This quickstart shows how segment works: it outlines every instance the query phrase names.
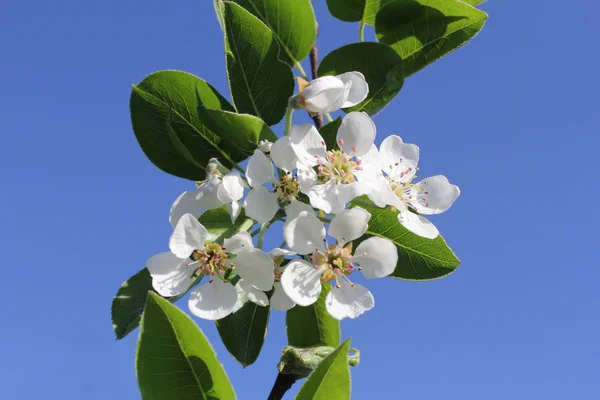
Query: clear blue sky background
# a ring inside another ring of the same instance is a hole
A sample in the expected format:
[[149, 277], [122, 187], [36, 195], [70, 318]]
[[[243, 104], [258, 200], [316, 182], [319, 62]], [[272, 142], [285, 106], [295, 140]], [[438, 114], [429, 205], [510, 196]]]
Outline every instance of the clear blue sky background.
[[[445, 174], [463, 190], [452, 211], [433, 219], [463, 262], [456, 274], [436, 282], [416, 283], [385, 279], [369, 282], [378, 305], [356, 321], [343, 321], [343, 331], [362, 352], [361, 365], [353, 370], [354, 399], [599, 399], [599, 341], [598, 187], [599, 106], [597, 1], [585, 0], [574, 3], [552, 0], [537, 2], [494, 0], [482, 6], [491, 16], [482, 33], [470, 44], [408, 79], [396, 100], [376, 118], [380, 139], [393, 132], [420, 146], [423, 175]], [[2, 176], [0, 243], [3, 257], [0, 398], [10, 400], [53, 399], [78, 400], [139, 399], [134, 372], [136, 333], [120, 342], [114, 340], [110, 319], [110, 303], [121, 282], [144, 266], [145, 258], [166, 249], [170, 228], [167, 217], [170, 203], [192, 184], [159, 171], [143, 155], [132, 132], [128, 106], [131, 84], [159, 69], [183, 69], [206, 79], [228, 97], [221, 37], [211, 1], [124, 1], [82, 2], [60, 0], [4, 2], [0, 19], [0, 165]], [[285, 343], [283, 313], [273, 313], [264, 351], [257, 363], [243, 371], [223, 348], [212, 322], [197, 320], [215, 347], [241, 399], [264, 399], [271, 387], [280, 350]], [[320, 54], [357, 39], [357, 25], [338, 22], [329, 16], [322, 0], [317, 0], [316, 12], [321, 23]]]

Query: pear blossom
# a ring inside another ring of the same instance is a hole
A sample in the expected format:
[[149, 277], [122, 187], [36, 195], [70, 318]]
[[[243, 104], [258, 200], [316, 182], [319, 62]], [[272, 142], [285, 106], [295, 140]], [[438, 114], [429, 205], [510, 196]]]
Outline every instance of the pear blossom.
[[209, 164], [208, 176], [206, 180], [198, 183], [196, 191], [185, 191], [175, 200], [171, 207], [170, 212], [169, 219], [174, 229], [182, 215], [189, 213], [198, 218], [204, 209], [210, 210], [226, 205], [231, 215], [232, 222], [234, 223], [241, 210], [240, 200], [243, 196], [245, 184], [239, 172], [235, 170], [223, 175], [216, 166]]
[[[192, 214], [185, 214], [179, 220], [170, 238], [169, 245], [171, 252], [161, 253], [148, 259], [146, 265], [151, 275], [154, 289], [162, 296], [177, 296], [185, 293], [194, 280], [201, 275], [209, 276], [210, 280], [191, 291], [188, 305], [192, 313], [201, 318], [212, 320], [220, 319], [233, 312], [238, 297], [235, 287], [226, 279], [228, 270], [234, 269], [241, 278], [262, 290], [269, 290], [273, 287], [274, 276], [271, 257], [263, 253], [264, 257], [254, 251], [250, 235], [245, 232], [239, 233], [224, 241], [224, 247], [216, 243], [205, 243], [209, 232]], [[239, 257], [232, 260], [229, 253], [235, 254]]]
[[352, 241], [359, 238], [366, 232], [371, 215], [359, 206], [339, 212], [329, 224], [329, 235], [337, 240], [336, 245], [327, 245], [325, 227], [315, 215], [304, 211], [295, 218], [287, 221], [284, 226], [284, 237], [290, 249], [301, 255], [311, 254], [310, 262], [299, 259], [290, 262], [281, 276], [281, 285], [291, 300], [301, 306], [307, 306], [314, 303], [319, 297], [322, 290], [322, 282], [328, 283], [335, 280], [335, 286], [326, 296], [325, 305], [329, 313], [336, 319], [355, 318], [374, 307], [374, 297], [364, 286], [350, 282], [349, 276], [356, 270], [360, 270], [367, 279], [389, 276], [394, 270], [398, 261], [397, 249], [390, 240], [378, 237], [372, 237], [362, 241], [353, 252]]
[[300, 109], [304, 109], [312, 114], [327, 113], [333, 112], [343, 108], [351, 107], [360, 103], [367, 97], [369, 90], [368, 85], [362, 73], [358, 72], [349, 72], [335, 76], [324, 76], [308, 82], [303, 79], [299, 79], [299, 93], [291, 98], [291, 104]]
[[[262, 141], [249, 160], [246, 171], [247, 182], [252, 188], [244, 201], [246, 215], [260, 223], [270, 222], [280, 207], [280, 204], [286, 206], [296, 201], [296, 197], [299, 192], [298, 180], [290, 173], [296, 168], [297, 158], [291, 147], [290, 137], [282, 137], [273, 144]], [[274, 165], [284, 172], [277, 180], [275, 176]], [[272, 185], [272, 190], [266, 187], [265, 185]]]
[[[447, 178], [442, 175], [431, 176], [415, 183], [413, 181], [417, 176], [419, 153], [419, 149], [417, 145], [404, 143], [398, 135], [391, 135], [383, 141], [378, 152], [375, 146], [363, 157], [363, 161], [378, 167], [378, 178], [369, 182], [373, 190], [367, 195], [379, 207], [390, 205], [399, 210], [398, 219], [401, 224], [410, 231], [422, 237], [433, 239], [439, 235], [437, 228], [426, 218], [420, 214], [430, 215], [442, 213], [451, 207], [460, 194], [460, 190], [458, 186], [450, 184]], [[413, 213], [411, 209], [416, 210], [419, 214]]]
[[308, 124], [292, 127], [290, 134], [291, 147], [298, 158], [298, 181], [300, 190], [308, 196], [313, 207], [320, 209], [327, 213], [336, 213], [344, 209], [347, 203], [356, 197], [370, 192], [371, 187], [366, 181], [374, 178], [375, 168], [364, 162], [360, 157], [368, 153], [373, 145], [376, 133], [376, 128], [372, 120], [366, 113], [352, 112], [345, 116], [337, 133], [336, 139], [340, 149], [328, 151], [325, 142], [320, 134], [312, 125]]

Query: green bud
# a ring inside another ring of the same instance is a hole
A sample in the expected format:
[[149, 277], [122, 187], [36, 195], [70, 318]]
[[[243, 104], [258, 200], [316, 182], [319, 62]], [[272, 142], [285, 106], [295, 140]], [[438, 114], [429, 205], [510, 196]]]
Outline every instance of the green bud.
[[[278, 365], [278, 369], [280, 373], [285, 374], [294, 375], [296, 379], [301, 379], [307, 377], [319, 364], [322, 360], [335, 350], [335, 347], [320, 346], [309, 348], [298, 348], [291, 346], [287, 346], [283, 349], [281, 359]], [[351, 354], [349, 354], [348, 359], [349, 365], [354, 367], [360, 362], [360, 352], [356, 349], [350, 349]]]

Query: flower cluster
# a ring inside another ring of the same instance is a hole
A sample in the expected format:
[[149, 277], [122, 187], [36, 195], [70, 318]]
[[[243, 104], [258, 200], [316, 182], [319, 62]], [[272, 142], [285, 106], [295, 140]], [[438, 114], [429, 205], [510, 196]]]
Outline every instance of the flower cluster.
[[[146, 263], [156, 291], [166, 297], [181, 296], [203, 278], [202, 284], [191, 290], [188, 304], [191, 312], [198, 317], [213, 320], [221, 319], [234, 312], [246, 301], [284, 311], [296, 306], [308, 306], [316, 302], [326, 284], [333, 286], [325, 298], [326, 309], [336, 319], [355, 318], [375, 306], [371, 291], [356, 282], [357, 270], [367, 279], [389, 276], [395, 269], [398, 261], [397, 248], [389, 239], [368, 234], [371, 213], [351, 203], [356, 197], [366, 195], [375, 206], [397, 211], [398, 222], [413, 233], [428, 238], [435, 238], [439, 232], [422, 214], [438, 214], [448, 209], [459, 195], [459, 189], [443, 176], [435, 176], [416, 182], [419, 148], [412, 144], [405, 144], [399, 136], [390, 136], [383, 140], [379, 149], [375, 146], [376, 126], [366, 113], [350, 112], [343, 119], [337, 132], [335, 148], [328, 149], [325, 141], [316, 128], [309, 124], [294, 126], [274, 143], [263, 141], [248, 160], [244, 173], [226, 170], [216, 159], [209, 163], [206, 180], [197, 183], [196, 190], [183, 192], [172, 205], [169, 217], [173, 230], [169, 243], [170, 251], [153, 256]], [[300, 92], [290, 100], [290, 107], [302, 108], [312, 113], [328, 113], [363, 102], [368, 93], [368, 87], [361, 73], [352, 72], [333, 77], [326, 77], [300, 84]], [[197, 220], [203, 211], [226, 206], [231, 216], [232, 226], [239, 231], [220, 242], [209, 241], [209, 231]], [[275, 248], [267, 252], [262, 249], [264, 231], [276, 220], [283, 221], [284, 248]], [[244, 208], [244, 215], [261, 226], [251, 234], [234, 223]], [[253, 241], [253, 235], [260, 235], [257, 248]]]

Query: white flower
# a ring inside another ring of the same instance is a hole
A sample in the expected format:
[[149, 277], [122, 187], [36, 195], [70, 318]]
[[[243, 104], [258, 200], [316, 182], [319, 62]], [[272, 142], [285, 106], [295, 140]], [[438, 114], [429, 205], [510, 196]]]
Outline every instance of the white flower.
[[298, 158], [298, 179], [300, 190], [308, 195], [312, 206], [320, 209], [327, 213], [336, 213], [344, 209], [346, 204], [358, 196], [369, 193], [371, 186], [364, 181], [374, 178], [375, 168], [367, 164], [361, 159], [355, 159], [368, 153], [373, 145], [376, 133], [376, 129], [374, 123], [366, 113], [352, 112], [345, 116], [337, 133], [337, 141], [341, 150], [327, 151], [325, 142], [317, 130], [310, 124], [292, 127], [290, 135], [291, 146]]
[[[244, 201], [246, 215], [260, 223], [265, 223], [271, 221], [279, 208], [279, 204], [290, 204], [299, 192], [297, 180], [292, 176], [291, 171], [296, 168], [297, 158], [291, 146], [289, 137], [283, 137], [273, 144], [269, 142], [261, 142], [260, 146], [249, 159], [246, 171], [247, 180], [252, 189]], [[276, 180], [273, 164], [285, 172], [280, 178]], [[273, 190], [268, 189], [265, 184], [273, 184]]]
[[346, 108], [351, 107], [360, 103], [367, 97], [369, 89], [368, 85], [362, 73], [358, 72], [348, 72], [337, 76], [327, 76], [321, 77], [309, 82], [299, 78], [299, 93], [292, 98], [292, 103], [297, 108], [305, 109], [312, 114], [335, 112], [341, 108]]
[[[237, 292], [234, 286], [226, 280], [226, 273], [234, 267], [241, 278], [264, 290], [271, 290], [274, 278], [271, 258], [267, 254], [264, 259], [255, 254], [249, 233], [240, 233], [225, 241], [230, 248], [226, 248], [214, 243], [205, 243], [208, 233], [192, 214], [185, 214], [179, 220], [169, 241], [171, 253], [162, 253], [152, 257], [147, 261], [146, 265], [151, 275], [154, 289], [162, 296], [177, 296], [186, 292], [193, 280], [202, 274], [210, 276], [210, 280], [192, 291], [188, 304], [191, 312], [198, 317], [211, 320], [221, 319], [233, 312], [237, 299]], [[232, 262], [228, 253], [239, 254], [241, 259]], [[249, 253], [247, 247], [252, 247]], [[261, 271], [261, 265], [266, 272]]]
[[[426, 218], [410, 211], [410, 207], [419, 213], [428, 215], [441, 213], [450, 208], [460, 194], [458, 186], [450, 184], [447, 178], [441, 175], [426, 178], [414, 184], [419, 157], [419, 149], [416, 145], [403, 143], [399, 136], [391, 135], [382, 142], [379, 153], [374, 145], [370, 152], [363, 157], [363, 161], [373, 165], [379, 162], [378, 169], [378, 178], [369, 182], [373, 190], [368, 195], [373, 202], [380, 207], [391, 205], [399, 210], [398, 220], [406, 228], [412, 232], [423, 237], [433, 239], [439, 235], [437, 228]], [[385, 177], [381, 172], [385, 172]]]
[[239, 201], [243, 196], [245, 184], [238, 171], [234, 170], [223, 176], [216, 168], [208, 173], [208, 179], [200, 183], [196, 190], [183, 192], [173, 203], [170, 210], [169, 220], [174, 229], [182, 215], [189, 213], [198, 218], [204, 209], [210, 210], [226, 205], [231, 215], [232, 222], [234, 223], [241, 210], [241, 205]]
[[281, 278], [281, 283], [288, 296], [298, 305], [307, 306], [314, 303], [318, 298], [322, 290], [321, 281], [326, 282], [336, 281], [336, 285], [326, 297], [326, 308], [335, 319], [355, 318], [375, 306], [372, 294], [362, 285], [352, 283], [348, 278], [356, 268], [361, 271], [367, 279], [387, 276], [393, 272], [396, 266], [398, 257], [396, 248], [391, 241], [377, 237], [372, 237], [361, 242], [352, 255], [352, 241], [360, 237], [366, 232], [371, 215], [365, 210], [359, 207], [355, 207], [336, 214], [329, 227], [329, 235], [337, 240], [337, 245], [325, 246], [326, 229], [315, 215], [307, 212], [302, 212], [294, 219], [288, 220], [284, 226], [284, 237], [291, 250], [303, 255], [311, 253], [310, 262], [302, 260], [294, 260], [288, 264]]

